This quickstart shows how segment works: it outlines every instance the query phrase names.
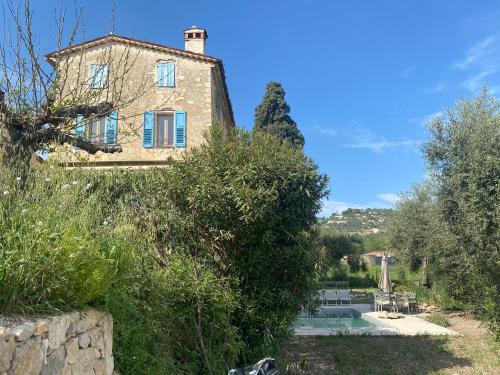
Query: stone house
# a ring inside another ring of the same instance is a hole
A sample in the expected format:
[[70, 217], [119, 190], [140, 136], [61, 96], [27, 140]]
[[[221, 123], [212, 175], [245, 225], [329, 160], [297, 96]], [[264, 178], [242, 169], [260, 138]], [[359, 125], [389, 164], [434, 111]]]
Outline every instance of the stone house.
[[206, 30], [194, 26], [184, 31], [184, 50], [112, 34], [45, 55], [46, 59], [59, 73], [64, 72], [66, 85], [62, 94], [67, 98], [89, 95], [97, 102], [108, 101], [113, 103], [113, 112], [101, 118], [86, 119], [77, 115], [73, 130], [77, 136], [87, 137], [90, 141], [101, 144], [120, 145], [123, 151], [114, 154], [98, 152], [94, 155], [88, 155], [72, 147], [59, 148], [49, 156], [68, 165], [86, 165], [94, 167], [144, 167], [167, 164], [170, 158], [179, 158], [183, 152], [204, 142], [206, 133], [214, 123], [220, 124], [226, 133], [235, 126], [231, 103], [225, 79], [224, 66], [220, 59], [206, 55], [205, 48], [208, 35]]

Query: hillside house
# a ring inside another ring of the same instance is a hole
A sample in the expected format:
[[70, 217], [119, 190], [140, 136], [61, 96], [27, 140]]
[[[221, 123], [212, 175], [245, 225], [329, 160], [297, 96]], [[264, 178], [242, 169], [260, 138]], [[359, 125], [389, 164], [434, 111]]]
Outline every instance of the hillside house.
[[206, 133], [215, 122], [221, 125], [226, 132], [235, 126], [229, 93], [226, 84], [223, 64], [220, 59], [206, 55], [205, 48], [208, 35], [206, 30], [194, 26], [184, 31], [184, 50], [112, 34], [48, 54], [47, 61], [60, 72], [67, 72], [67, 97], [74, 97], [71, 91], [83, 86], [78, 95], [97, 93], [94, 97], [99, 100], [120, 103], [112, 112], [101, 118], [86, 119], [79, 115], [75, 120], [74, 131], [78, 135], [100, 144], [121, 145], [122, 152], [112, 154], [100, 152], [94, 155], [88, 155], [72, 147], [60, 148], [49, 156], [67, 165], [88, 165], [94, 167], [143, 167], [167, 164], [170, 158], [179, 158], [183, 152], [204, 142]]

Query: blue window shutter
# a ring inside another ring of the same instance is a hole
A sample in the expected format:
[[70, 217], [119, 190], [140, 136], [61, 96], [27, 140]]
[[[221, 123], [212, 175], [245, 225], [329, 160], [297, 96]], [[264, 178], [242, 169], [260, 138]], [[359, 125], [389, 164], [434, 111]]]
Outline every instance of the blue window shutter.
[[108, 144], [116, 144], [117, 132], [118, 119], [117, 112], [113, 112], [109, 115], [111, 116], [106, 117], [105, 130], [105, 143]]
[[159, 62], [161, 63], [157, 63], [157, 85], [161, 87], [165, 86], [165, 81], [164, 76], [165, 74], [164, 63]]
[[108, 77], [109, 72], [108, 67], [108, 65], [101, 65], [101, 71], [100, 69], [101, 74], [100, 79], [100, 88], [104, 88], [107, 87]]
[[77, 115], [77, 116], [75, 120], [75, 133], [76, 137], [84, 137], [85, 135], [85, 126], [84, 119], [83, 115]]
[[175, 146], [178, 147], [186, 147], [186, 112], [182, 111], [176, 111], [175, 116]]
[[144, 115], [143, 136], [143, 147], [146, 148], [152, 148], [154, 145], [154, 112], [145, 112]]
[[108, 66], [104, 64], [92, 64], [90, 70], [90, 83], [92, 88], [103, 88], [107, 87], [108, 75]]
[[175, 65], [173, 62], [170, 62], [166, 63], [166, 80], [167, 78], [166, 86], [170, 87], [174, 87], [175, 85]]
[[96, 88], [97, 87], [97, 83], [96, 78], [97, 80], [97, 75], [98, 65], [94, 64], [92, 64], [90, 68], [90, 84], [92, 88]]

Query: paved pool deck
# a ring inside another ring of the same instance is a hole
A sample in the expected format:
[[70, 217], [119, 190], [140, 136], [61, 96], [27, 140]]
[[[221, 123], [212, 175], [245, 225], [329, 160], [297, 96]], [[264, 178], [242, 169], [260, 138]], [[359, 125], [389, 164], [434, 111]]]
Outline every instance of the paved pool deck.
[[295, 335], [304, 336], [317, 336], [346, 334], [353, 335], [372, 335], [376, 336], [391, 335], [402, 335], [406, 336], [425, 335], [458, 335], [458, 333], [449, 329], [434, 324], [420, 318], [414, 314], [400, 314], [400, 319], [383, 319], [378, 317], [379, 312], [375, 312], [370, 304], [351, 304], [353, 305], [333, 306], [323, 306], [322, 309], [352, 309], [360, 312], [362, 318], [375, 326], [368, 328], [336, 329], [328, 328], [301, 328], [295, 329]]

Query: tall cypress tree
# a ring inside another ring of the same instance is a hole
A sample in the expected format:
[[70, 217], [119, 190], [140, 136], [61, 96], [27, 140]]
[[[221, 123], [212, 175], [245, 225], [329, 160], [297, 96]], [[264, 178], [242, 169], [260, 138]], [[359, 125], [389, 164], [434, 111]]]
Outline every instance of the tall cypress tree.
[[303, 147], [304, 143], [304, 138], [293, 119], [289, 116], [290, 108], [285, 99], [285, 91], [279, 82], [272, 82], [267, 84], [265, 93], [262, 102], [256, 107], [255, 114], [254, 130], [263, 131], [268, 132], [278, 137], [284, 141], [289, 141], [293, 146]]

